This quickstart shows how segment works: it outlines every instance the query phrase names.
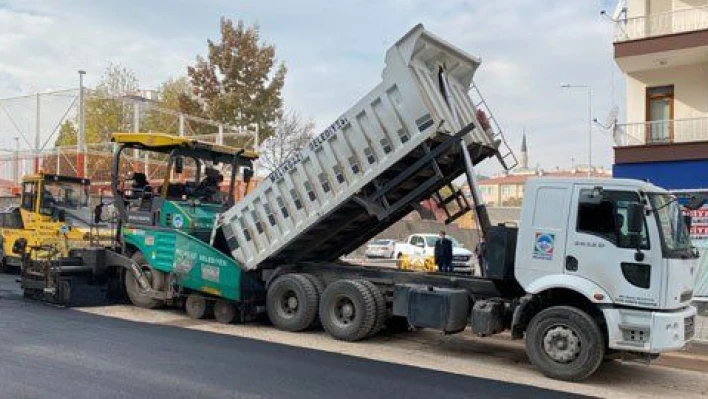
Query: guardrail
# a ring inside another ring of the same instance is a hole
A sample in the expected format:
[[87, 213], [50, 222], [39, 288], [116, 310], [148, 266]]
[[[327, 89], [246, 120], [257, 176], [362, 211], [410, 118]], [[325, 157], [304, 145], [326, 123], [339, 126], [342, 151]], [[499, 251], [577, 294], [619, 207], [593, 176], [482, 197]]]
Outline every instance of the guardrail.
[[708, 141], [708, 117], [702, 117], [700, 118], [693, 118], [622, 124], [618, 124], [615, 133], [615, 142], [617, 147], [652, 144], [675, 143], [683, 142], [704, 141]]

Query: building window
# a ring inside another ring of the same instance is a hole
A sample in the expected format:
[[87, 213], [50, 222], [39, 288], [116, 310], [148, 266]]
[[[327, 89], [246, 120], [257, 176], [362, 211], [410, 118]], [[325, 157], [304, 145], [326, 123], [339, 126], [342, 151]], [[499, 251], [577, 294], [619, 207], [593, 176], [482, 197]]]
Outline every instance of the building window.
[[673, 139], [674, 98], [674, 85], [667, 85], [669, 86], [651, 87], [647, 88], [646, 95], [646, 143], [660, 143], [671, 142]]
[[504, 196], [508, 196], [513, 194], [513, 186], [509, 185], [506, 185], [502, 186], [502, 193]]

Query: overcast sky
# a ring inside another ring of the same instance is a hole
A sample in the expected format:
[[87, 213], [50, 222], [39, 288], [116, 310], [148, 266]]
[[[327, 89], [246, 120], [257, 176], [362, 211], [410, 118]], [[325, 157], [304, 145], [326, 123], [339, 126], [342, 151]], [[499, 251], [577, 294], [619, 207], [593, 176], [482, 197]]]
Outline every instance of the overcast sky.
[[[482, 65], [475, 78], [515, 149], [520, 145], [522, 129], [527, 130], [531, 166], [539, 164], [547, 169], [587, 163], [587, 92], [559, 88], [563, 82], [593, 86], [593, 116], [603, 121], [613, 105], [623, 106], [624, 88], [622, 76], [612, 60], [612, 25], [600, 16], [600, 9], [612, 7], [613, 0], [424, 0], [306, 0], [290, 1], [176, 0], [172, 1], [106, 0], [0, 0], [0, 98], [77, 86], [77, 69], [84, 69], [89, 87], [95, 84], [110, 60], [136, 71], [143, 88], [155, 88], [168, 78], [184, 75], [188, 64], [193, 63], [196, 55], [205, 53], [207, 38], [218, 38], [220, 16], [260, 24], [262, 39], [276, 46], [277, 57], [286, 63], [288, 71], [284, 93], [286, 107], [314, 120], [322, 129], [379, 82], [385, 50], [419, 21], [433, 32], [466, 51], [482, 58]], [[610, 134], [595, 127], [593, 139], [593, 164], [608, 166], [612, 163]], [[0, 146], [9, 147], [11, 140], [0, 125]]]

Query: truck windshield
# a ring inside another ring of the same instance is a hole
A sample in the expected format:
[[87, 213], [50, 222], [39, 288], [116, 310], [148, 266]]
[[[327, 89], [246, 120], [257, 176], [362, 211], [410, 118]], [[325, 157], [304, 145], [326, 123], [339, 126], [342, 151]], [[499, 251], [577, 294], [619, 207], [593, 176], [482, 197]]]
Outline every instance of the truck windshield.
[[677, 201], [671, 196], [667, 194], [650, 194], [649, 196], [654, 210], [661, 235], [664, 250], [669, 254], [674, 254], [678, 252], [683, 252], [691, 248], [691, 244], [688, 230], [683, 218], [683, 214]]
[[42, 199], [43, 208], [50, 208], [54, 207], [72, 210], [77, 210], [83, 207], [87, 206], [88, 197], [86, 188], [83, 184], [77, 183], [53, 181], [48, 181], [44, 183]]

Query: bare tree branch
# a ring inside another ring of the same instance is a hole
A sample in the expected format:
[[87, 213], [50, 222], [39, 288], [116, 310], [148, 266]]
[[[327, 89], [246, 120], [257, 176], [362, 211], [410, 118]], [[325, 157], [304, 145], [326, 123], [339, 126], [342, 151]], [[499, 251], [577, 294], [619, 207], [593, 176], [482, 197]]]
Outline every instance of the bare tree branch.
[[260, 148], [260, 156], [259, 161], [260, 165], [271, 172], [275, 170], [286, 160], [305, 147], [312, 137], [314, 130], [314, 123], [311, 121], [304, 121], [295, 111], [290, 111], [277, 120], [275, 125], [274, 134], [264, 141]]

